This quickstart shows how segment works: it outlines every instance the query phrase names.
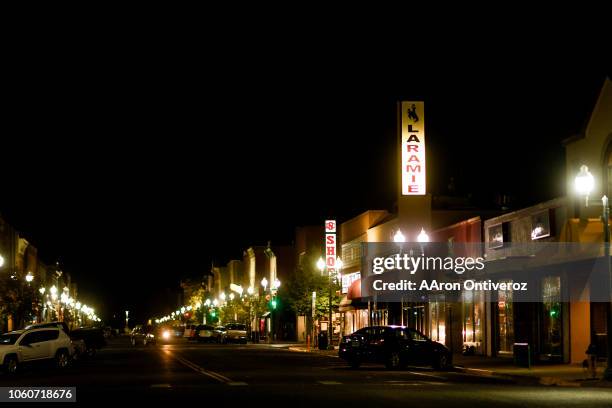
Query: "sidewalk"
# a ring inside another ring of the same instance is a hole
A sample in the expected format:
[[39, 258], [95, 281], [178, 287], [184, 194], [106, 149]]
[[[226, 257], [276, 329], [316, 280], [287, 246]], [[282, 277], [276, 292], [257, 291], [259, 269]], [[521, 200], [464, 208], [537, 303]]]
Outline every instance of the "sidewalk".
[[531, 366], [531, 368], [521, 367], [514, 365], [513, 360], [508, 358], [497, 358], [478, 356], [465, 356], [458, 354], [453, 356], [453, 362], [457, 370], [474, 375], [489, 376], [498, 376], [510, 378], [525, 383], [547, 385], [553, 385], [569, 387], [612, 387], [612, 382], [601, 380], [606, 363], [599, 363], [597, 367], [597, 377], [593, 379], [588, 371], [579, 364], [540, 364]]

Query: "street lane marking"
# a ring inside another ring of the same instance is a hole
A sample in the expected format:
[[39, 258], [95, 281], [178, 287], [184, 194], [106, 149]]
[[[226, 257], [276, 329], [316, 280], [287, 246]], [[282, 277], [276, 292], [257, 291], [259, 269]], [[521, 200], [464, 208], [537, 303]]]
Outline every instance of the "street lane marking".
[[150, 388], [171, 388], [171, 385], [169, 384], [154, 384], [150, 385]]
[[325, 385], [339, 385], [343, 384], [341, 382], [333, 381], [318, 381], [320, 384]]
[[228, 382], [227, 385], [232, 386], [246, 386], [249, 385], [245, 382]]
[[393, 385], [406, 386], [411, 385], [409, 386], [429, 385], [448, 385], [448, 383], [429, 381], [385, 381], [386, 384]]
[[209, 377], [219, 382], [223, 383], [227, 385], [237, 385], [229, 383], [236, 383], [229, 378], [224, 376], [221, 374], [205, 369], [194, 363], [166, 349], [164, 352], [174, 358], [182, 364], [201, 374]]
[[418, 375], [433, 378], [443, 380], [447, 380], [447, 378], [440, 376], [433, 375], [431, 374], [427, 374], [419, 372], [408, 371], [408, 373], [416, 375]]

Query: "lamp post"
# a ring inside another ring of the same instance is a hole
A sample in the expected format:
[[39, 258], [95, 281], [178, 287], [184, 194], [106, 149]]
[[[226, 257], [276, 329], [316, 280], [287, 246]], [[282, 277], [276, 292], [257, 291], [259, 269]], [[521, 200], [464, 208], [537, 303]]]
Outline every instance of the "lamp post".
[[[399, 254], [401, 257], [404, 242], [406, 241], [405, 237], [399, 228], [394, 235], [393, 240], [394, 238], [394, 242], [398, 244], [399, 248]], [[400, 304], [401, 311], [400, 312], [401, 319], [400, 323], [403, 327], [404, 325], [404, 299], [402, 296]]]
[[254, 288], [253, 286], [249, 286], [247, 289], [247, 295], [249, 306], [249, 322], [248, 329], [249, 327], [249, 332], [248, 334], [254, 343], [255, 339], [253, 332], [253, 322], [254, 318], [252, 315], [253, 310]]
[[[332, 277], [330, 273], [326, 273], [328, 274], [329, 296], [329, 303], [328, 330], [328, 347], [332, 345], [332, 321], [333, 315], [332, 317], [333, 312], [332, 303]], [[327, 271], [327, 267], [326, 263], [323, 258], [319, 258], [317, 262], [317, 266], [319, 270], [323, 273]]]
[[[612, 269], [610, 261], [610, 239], [609, 218], [609, 205], [607, 196], [603, 195], [601, 199], [602, 208], [602, 218], [604, 237], [604, 254], [608, 275], [608, 290], [609, 296], [612, 296]], [[589, 196], [594, 187], [594, 178], [586, 165], [582, 165], [578, 174], [575, 178], [575, 187], [578, 194], [585, 196], [585, 207], [589, 206]], [[607, 319], [607, 366], [604, 372], [604, 380], [612, 380], [612, 298], [608, 298]]]

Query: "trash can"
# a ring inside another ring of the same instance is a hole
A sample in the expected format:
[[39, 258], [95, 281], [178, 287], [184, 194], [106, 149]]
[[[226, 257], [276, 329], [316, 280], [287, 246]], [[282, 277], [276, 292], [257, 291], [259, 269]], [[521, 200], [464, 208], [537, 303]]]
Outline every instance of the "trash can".
[[530, 347], [528, 343], [514, 343], [513, 348], [514, 360], [514, 364], [518, 366], [530, 368], [531, 364], [531, 360]]
[[318, 335], [318, 346], [319, 350], [326, 350], [328, 346], [328, 337], [326, 332], [320, 332]]

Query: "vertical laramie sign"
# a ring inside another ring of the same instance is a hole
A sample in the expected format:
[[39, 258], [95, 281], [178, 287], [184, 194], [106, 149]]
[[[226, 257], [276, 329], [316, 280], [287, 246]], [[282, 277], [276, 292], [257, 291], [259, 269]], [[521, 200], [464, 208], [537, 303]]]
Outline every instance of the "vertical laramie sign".
[[336, 261], [336, 220], [325, 220], [325, 247], [326, 253], [325, 257], [327, 273], [331, 276], [335, 275]]
[[424, 113], [424, 102], [413, 102], [401, 101], [401, 165], [402, 195], [426, 195], [426, 190], [425, 139]]

